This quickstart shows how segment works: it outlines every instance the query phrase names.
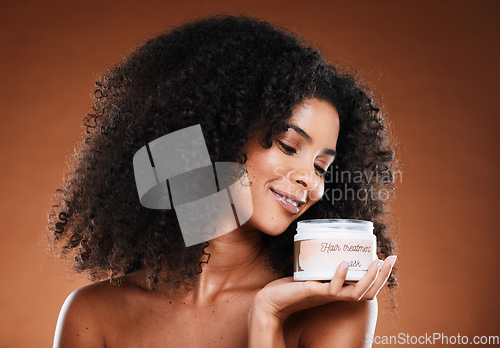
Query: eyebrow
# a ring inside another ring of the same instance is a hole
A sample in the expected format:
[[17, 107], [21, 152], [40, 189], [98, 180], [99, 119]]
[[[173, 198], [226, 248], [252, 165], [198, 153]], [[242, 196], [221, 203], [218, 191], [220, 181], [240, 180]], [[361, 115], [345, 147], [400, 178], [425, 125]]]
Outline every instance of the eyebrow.
[[[286, 126], [294, 130], [300, 135], [308, 142], [310, 143], [313, 141], [312, 140], [311, 136], [304, 131], [304, 130], [297, 126], [292, 124], [287, 123]], [[335, 150], [331, 149], [325, 149], [323, 152], [328, 155], [332, 156], [336, 156], [337, 154]]]

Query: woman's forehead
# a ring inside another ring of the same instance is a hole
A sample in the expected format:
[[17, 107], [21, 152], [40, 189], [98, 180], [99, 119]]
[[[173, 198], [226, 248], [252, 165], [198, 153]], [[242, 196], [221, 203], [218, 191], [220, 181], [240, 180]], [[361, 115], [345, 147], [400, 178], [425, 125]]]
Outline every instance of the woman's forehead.
[[305, 100], [294, 108], [292, 112], [292, 117], [288, 120], [289, 128], [294, 130], [308, 140], [311, 136], [310, 132], [316, 133], [326, 128], [330, 131], [336, 131], [339, 127], [339, 117], [335, 108], [328, 102], [314, 98]]

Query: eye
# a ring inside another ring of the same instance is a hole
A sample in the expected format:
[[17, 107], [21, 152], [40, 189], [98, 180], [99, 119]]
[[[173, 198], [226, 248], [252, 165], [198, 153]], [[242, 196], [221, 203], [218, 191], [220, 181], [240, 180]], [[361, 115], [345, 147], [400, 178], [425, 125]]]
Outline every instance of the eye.
[[284, 143], [278, 140], [275, 141], [280, 145], [281, 150], [286, 154], [289, 155], [296, 154], [297, 152], [297, 150], [292, 147], [289, 146], [284, 144]]
[[315, 168], [317, 173], [319, 176], [323, 176], [326, 172], [326, 169], [324, 169], [317, 165], [314, 165]]

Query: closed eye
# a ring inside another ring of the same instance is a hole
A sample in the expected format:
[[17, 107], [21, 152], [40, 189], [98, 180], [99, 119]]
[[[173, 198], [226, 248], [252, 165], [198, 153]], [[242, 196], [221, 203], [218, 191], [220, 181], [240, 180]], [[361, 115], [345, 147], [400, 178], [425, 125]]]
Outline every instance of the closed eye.
[[292, 147], [289, 146], [278, 140], [275, 141], [280, 145], [280, 147], [284, 153], [289, 155], [296, 154], [297, 152], [297, 150]]
[[323, 176], [326, 172], [326, 170], [317, 165], [314, 165], [315, 168], [319, 176]]

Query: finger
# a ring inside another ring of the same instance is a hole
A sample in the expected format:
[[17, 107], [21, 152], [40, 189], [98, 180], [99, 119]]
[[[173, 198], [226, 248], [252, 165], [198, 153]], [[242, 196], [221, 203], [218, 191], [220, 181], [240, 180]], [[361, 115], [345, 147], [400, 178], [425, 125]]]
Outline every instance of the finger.
[[347, 300], [355, 301], [359, 301], [363, 296], [370, 288], [375, 281], [377, 277], [378, 273], [380, 269], [383, 264], [383, 260], [374, 260], [368, 269], [366, 274], [357, 283], [350, 286], [344, 287], [341, 291], [341, 296]]
[[373, 299], [384, 286], [389, 276], [396, 261], [397, 257], [396, 255], [391, 255], [385, 259], [384, 263], [381, 268], [378, 276], [376, 280], [367, 292], [363, 296], [363, 298], [368, 300]]
[[327, 290], [330, 295], [339, 296], [345, 282], [345, 280], [348, 270], [349, 266], [349, 262], [347, 261], [342, 261], [337, 268], [333, 278], [329, 284]]
[[290, 277], [286, 277], [275, 280], [267, 284], [266, 287], [280, 285], [278, 284], [289, 283], [294, 282], [294, 280], [293, 276], [288, 276]]
[[329, 297], [330, 296], [336, 297], [339, 296], [341, 290], [345, 281], [345, 280], [349, 266], [349, 261], [342, 261], [338, 266], [334, 275], [334, 276], [330, 282], [318, 281], [313, 281], [311, 280], [305, 281], [307, 287], [302, 287], [303, 291], [302, 297], [310, 299], [316, 297], [322, 297], [324, 301], [329, 301], [325, 296]]

